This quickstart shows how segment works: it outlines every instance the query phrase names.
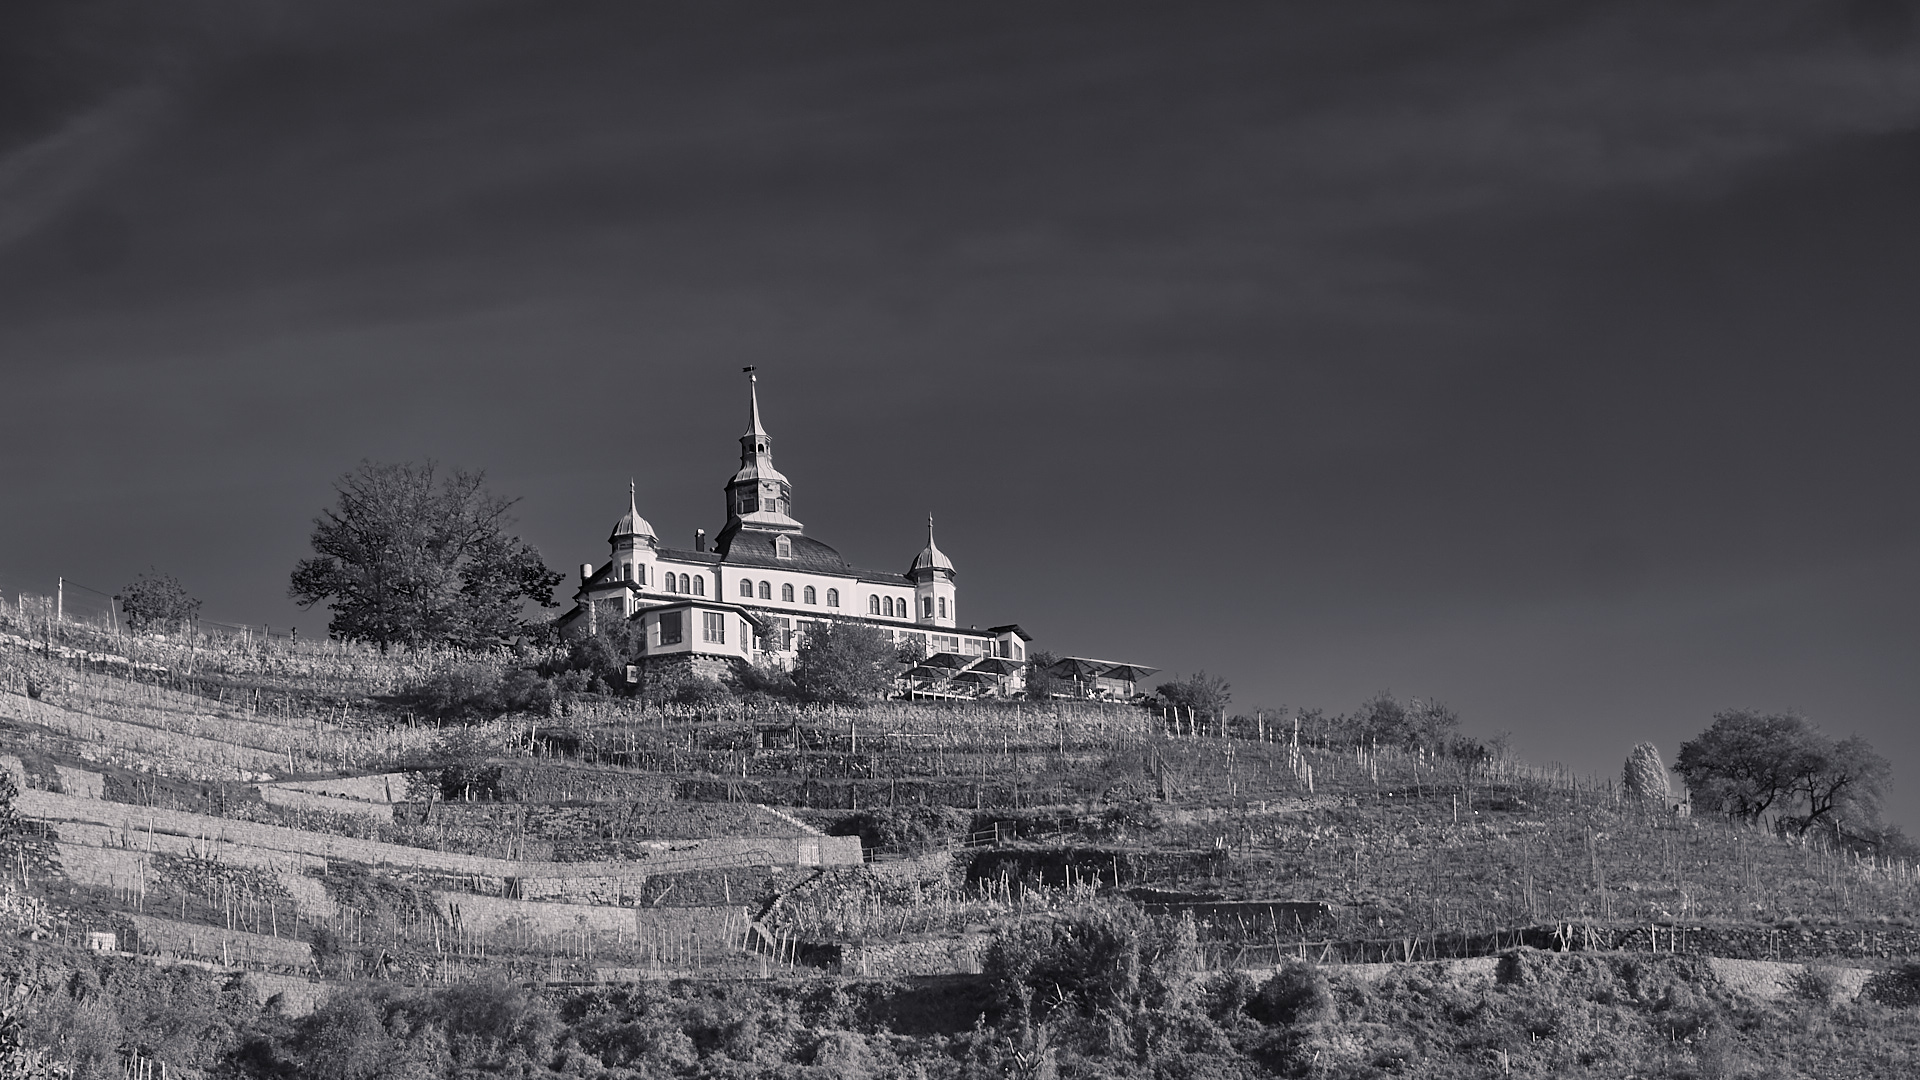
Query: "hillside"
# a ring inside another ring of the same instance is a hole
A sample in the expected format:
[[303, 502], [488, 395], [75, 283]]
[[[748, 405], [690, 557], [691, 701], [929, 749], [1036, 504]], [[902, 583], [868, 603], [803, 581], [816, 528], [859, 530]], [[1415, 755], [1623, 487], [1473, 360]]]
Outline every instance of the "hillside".
[[[404, 693], [447, 668], [500, 667], [503, 658], [375, 651], [332, 642], [144, 641], [14, 620], [0, 628], [0, 760], [19, 789], [4, 903], [23, 1038], [88, 1071], [143, 1061], [242, 1075], [328, 1074], [314, 1050], [347, 1029], [433, 1072], [521, 1063], [533, 1075], [743, 1075], [822, 1068], [839, 1075], [1133, 1075], [1145, 1069], [1185, 1075], [1898, 1075], [1913, 1058], [1916, 869], [1627, 803], [1612, 782], [1506, 760], [1358, 748], [1268, 721], [1175, 727], [1141, 709], [1092, 703], [904, 705], [824, 711], [714, 703], [697, 710], [576, 695], [548, 712], [462, 726], [420, 722]], [[156, 985], [216, 1034], [184, 1048]], [[468, 1031], [473, 1008], [518, 1019]]]

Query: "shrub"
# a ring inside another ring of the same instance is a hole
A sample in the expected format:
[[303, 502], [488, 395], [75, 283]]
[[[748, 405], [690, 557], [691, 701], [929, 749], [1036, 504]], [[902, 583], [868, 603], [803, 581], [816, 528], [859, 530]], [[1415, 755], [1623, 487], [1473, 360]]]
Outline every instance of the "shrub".
[[1864, 988], [1862, 996], [1880, 1004], [1897, 1008], [1904, 1008], [1920, 1005], [1920, 963], [1910, 962], [1899, 967], [1882, 972], [1869, 979]]
[[761, 705], [798, 700], [800, 693], [791, 673], [775, 665], [764, 664], [742, 665], [735, 669], [728, 680], [734, 694], [748, 703]]
[[861, 811], [842, 820], [828, 830], [831, 836], [859, 836], [863, 846], [910, 855], [924, 855], [942, 849], [966, 829], [970, 819], [962, 812], [943, 807], [918, 804], [909, 804]]
[[1822, 1006], [1834, 1004], [1839, 992], [1839, 985], [1836, 972], [1829, 965], [1809, 963], [1801, 967], [1788, 979], [1788, 990], [1793, 997]]
[[153, 632], [178, 632], [190, 626], [197, 615], [202, 602], [189, 596], [179, 582], [170, 575], [149, 571], [123, 587], [120, 601], [130, 629], [136, 633]]
[[731, 703], [734, 697], [726, 686], [716, 679], [700, 676], [688, 676], [679, 678], [658, 680], [647, 685], [643, 695], [645, 701], [652, 705], [673, 704], [701, 710], [716, 709]]
[[1332, 1019], [1335, 1012], [1335, 1003], [1330, 984], [1318, 966], [1296, 961], [1287, 965], [1261, 984], [1246, 1006], [1247, 1014], [1267, 1025], [1291, 1025], [1319, 1022]]
[[982, 966], [1004, 1011], [1023, 1025], [1062, 1008], [1086, 1018], [1108, 1013], [1125, 1021], [1154, 1020], [1189, 1009], [1198, 997], [1199, 954], [1196, 928], [1190, 914], [1177, 918], [1149, 919], [1129, 904], [1088, 904], [1048, 920], [1019, 923], [1001, 930], [990, 945]]

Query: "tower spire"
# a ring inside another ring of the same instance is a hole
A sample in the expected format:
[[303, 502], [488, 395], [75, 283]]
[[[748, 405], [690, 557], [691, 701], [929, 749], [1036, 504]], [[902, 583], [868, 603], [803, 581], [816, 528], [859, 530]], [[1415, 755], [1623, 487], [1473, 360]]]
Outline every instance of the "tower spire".
[[757, 381], [756, 366], [745, 366], [743, 372], [749, 374], [750, 388], [750, 425], [746, 435], [753, 437], [764, 438], [766, 434], [761, 421], [757, 398]]

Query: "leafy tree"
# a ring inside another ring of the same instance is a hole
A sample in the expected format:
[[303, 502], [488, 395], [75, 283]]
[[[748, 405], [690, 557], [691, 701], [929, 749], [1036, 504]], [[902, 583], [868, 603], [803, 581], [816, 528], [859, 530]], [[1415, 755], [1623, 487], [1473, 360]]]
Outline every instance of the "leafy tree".
[[1057, 662], [1057, 657], [1047, 650], [1034, 650], [1029, 653], [1025, 677], [1025, 686], [1028, 698], [1038, 700], [1046, 700], [1060, 688], [1062, 682], [1051, 670], [1052, 665]]
[[884, 696], [892, 689], [897, 662], [894, 646], [884, 633], [875, 628], [855, 623], [822, 623], [807, 634], [793, 668], [794, 685], [805, 698], [822, 703], [856, 704]]
[[1710, 728], [1695, 739], [1682, 744], [1674, 769], [1682, 775], [1694, 803], [1703, 809], [1725, 813], [1731, 819], [1752, 822], [1771, 810], [1783, 826], [1803, 833], [1818, 825], [1839, 832], [1844, 821], [1864, 828], [1878, 823], [1879, 802], [1891, 777], [1891, 765], [1865, 741], [1857, 736], [1835, 741], [1798, 715], [1729, 710], [1717, 714]]
[[328, 629], [336, 636], [388, 645], [453, 644], [477, 649], [505, 644], [529, 630], [523, 611], [526, 601], [553, 608], [552, 590], [564, 576], [548, 568], [532, 546], [505, 534], [513, 501], [486, 492], [483, 474], [456, 471], [442, 478], [432, 461], [422, 465], [365, 462], [335, 483], [339, 503], [316, 520], [312, 540], [316, 556], [301, 560], [292, 573], [289, 595], [305, 608], [327, 601], [333, 613]]
[[1181, 709], [1191, 709], [1196, 715], [1211, 716], [1221, 712], [1231, 699], [1230, 685], [1224, 678], [1209, 675], [1202, 670], [1185, 679], [1165, 682], [1156, 687], [1155, 693], [1164, 705]]
[[156, 632], [176, 632], [186, 629], [197, 616], [201, 602], [189, 595], [177, 580], [170, 575], [150, 570], [122, 588], [119, 599], [130, 630], [137, 633]]

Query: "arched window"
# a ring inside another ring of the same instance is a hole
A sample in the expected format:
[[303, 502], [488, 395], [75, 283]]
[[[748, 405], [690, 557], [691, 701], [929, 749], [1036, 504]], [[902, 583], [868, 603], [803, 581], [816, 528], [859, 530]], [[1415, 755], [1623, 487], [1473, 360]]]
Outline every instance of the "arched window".
[[795, 596], [794, 587], [790, 584], [783, 584], [781, 592], [781, 599], [783, 602], [790, 603], [794, 602]]
[[776, 537], [775, 545], [777, 558], [788, 559], [792, 557], [792, 548], [790, 539], [784, 535]]
[[743, 578], [740, 582], [739, 591], [740, 596], [746, 598], [752, 598], [753, 594], [753, 584], [751, 580]]
[[671, 593], [676, 591], [676, 580], [674, 574], [666, 574], [664, 580], [664, 587], [665, 591]]
[[874, 615], [881, 615], [881, 599], [876, 595], [870, 594], [869, 601], [869, 614]]
[[885, 597], [879, 602], [882, 606], [882, 614], [887, 617], [892, 617], [894, 614], [894, 605], [892, 597]]
[[840, 603], [838, 589], [828, 589], [826, 595], [827, 605], [831, 607], [838, 607]]
[[817, 596], [816, 589], [812, 586], [807, 586], [804, 590], [803, 599], [806, 604], [812, 605], [817, 604]]
[[762, 580], [758, 586], [758, 595], [760, 599], [766, 600], [770, 600], [772, 595], [770, 582]]
[[693, 578], [693, 593], [697, 596], [704, 596], [704, 576]]
[[688, 593], [692, 592], [690, 576], [682, 573], [679, 577], [679, 591], [682, 593]]
[[922, 597], [922, 617], [930, 619], [933, 615], [933, 599], [930, 597]]

